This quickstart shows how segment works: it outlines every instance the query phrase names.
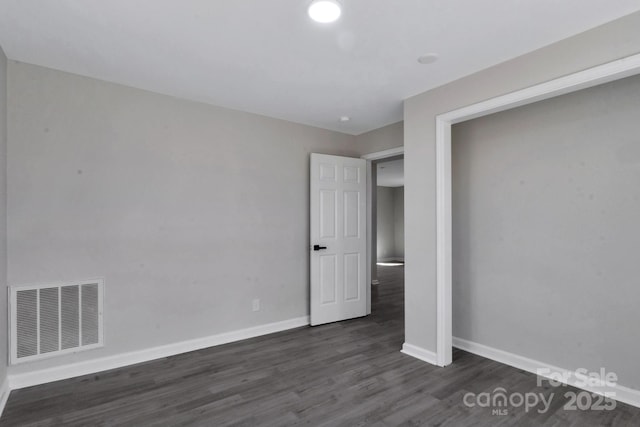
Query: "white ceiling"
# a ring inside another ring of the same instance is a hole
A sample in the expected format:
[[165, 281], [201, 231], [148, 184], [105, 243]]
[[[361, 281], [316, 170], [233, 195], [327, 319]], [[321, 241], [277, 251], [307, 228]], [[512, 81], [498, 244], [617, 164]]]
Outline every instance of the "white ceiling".
[[[639, 0], [343, 0], [343, 17], [335, 24], [318, 24], [310, 21], [305, 11], [310, 0], [0, 0], [0, 43], [9, 58], [175, 96], [354, 134], [358, 134], [402, 119], [402, 100], [429, 89], [620, 17], [640, 9]], [[416, 57], [435, 51], [441, 57], [434, 65], [419, 65]], [[353, 119], [343, 124], [338, 118], [345, 115]]]
[[377, 163], [377, 186], [390, 187], [399, 187], [404, 186], [404, 159], [398, 159], [394, 160]]

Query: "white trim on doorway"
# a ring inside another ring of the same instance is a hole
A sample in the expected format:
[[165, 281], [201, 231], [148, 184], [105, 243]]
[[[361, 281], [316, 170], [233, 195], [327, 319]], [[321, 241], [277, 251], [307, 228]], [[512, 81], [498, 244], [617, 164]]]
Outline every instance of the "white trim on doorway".
[[404, 146], [400, 146], [402, 147], [398, 147], [377, 152], [366, 154], [360, 157], [365, 160], [372, 161], [379, 160], [396, 156], [404, 155]]
[[634, 75], [640, 74], [640, 54], [631, 56], [581, 71], [517, 91], [436, 116], [436, 164], [437, 186], [436, 208], [437, 212], [437, 268], [436, 276], [437, 284], [437, 345], [436, 352], [437, 366], [448, 366], [452, 361], [452, 265], [451, 154], [451, 128], [453, 124], [499, 112], [595, 86]]

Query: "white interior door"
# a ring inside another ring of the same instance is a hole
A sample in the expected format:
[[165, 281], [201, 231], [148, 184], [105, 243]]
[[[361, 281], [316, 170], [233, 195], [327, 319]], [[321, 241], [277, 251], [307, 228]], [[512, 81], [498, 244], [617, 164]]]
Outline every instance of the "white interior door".
[[366, 199], [366, 161], [362, 159], [316, 154], [311, 154], [310, 204], [311, 220], [310, 240], [311, 244], [311, 276], [310, 305], [311, 309], [310, 324], [316, 325], [365, 316], [367, 312], [367, 272]]

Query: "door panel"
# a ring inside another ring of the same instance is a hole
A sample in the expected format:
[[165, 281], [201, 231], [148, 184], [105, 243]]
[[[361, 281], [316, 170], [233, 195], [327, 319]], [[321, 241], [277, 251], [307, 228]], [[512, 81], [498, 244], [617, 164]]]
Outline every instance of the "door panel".
[[366, 215], [366, 161], [361, 159], [315, 154], [311, 154], [311, 191], [310, 195], [311, 223], [310, 237], [311, 241], [311, 293], [311, 324], [315, 325], [349, 319], [366, 315]]
[[344, 238], [359, 238], [359, 233], [360, 205], [359, 198], [360, 194], [356, 191], [344, 191]]
[[320, 275], [321, 297], [321, 304], [327, 304], [336, 303], [337, 285], [336, 274], [337, 270], [336, 255], [320, 255]]
[[356, 300], [360, 298], [359, 286], [360, 264], [360, 253], [349, 253], [344, 255], [344, 265], [345, 269], [344, 273], [345, 293], [345, 301]]
[[334, 190], [320, 190], [320, 239], [331, 239], [336, 237], [336, 232], [337, 214], [336, 210], [337, 202], [337, 192]]

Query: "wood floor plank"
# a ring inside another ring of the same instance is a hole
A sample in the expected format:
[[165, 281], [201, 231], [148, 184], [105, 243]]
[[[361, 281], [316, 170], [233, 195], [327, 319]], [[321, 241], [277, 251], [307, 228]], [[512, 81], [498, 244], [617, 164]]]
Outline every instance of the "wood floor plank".
[[[439, 368], [400, 353], [404, 337], [404, 316], [403, 267], [382, 267], [379, 271], [380, 284], [372, 289], [372, 316], [315, 327], [305, 327], [100, 373], [11, 392], [0, 426], [332, 426], [416, 426], [420, 425], [457, 426], [639, 426], [640, 410], [620, 403], [614, 411], [566, 411], [564, 394], [571, 387], [537, 387], [535, 375], [459, 350], [454, 350], [454, 363], [446, 368]], [[500, 386], [512, 392], [556, 393], [548, 412], [526, 411], [522, 408], [509, 408], [506, 416], [493, 415], [490, 408], [465, 406], [463, 399], [466, 393], [490, 392]]]

